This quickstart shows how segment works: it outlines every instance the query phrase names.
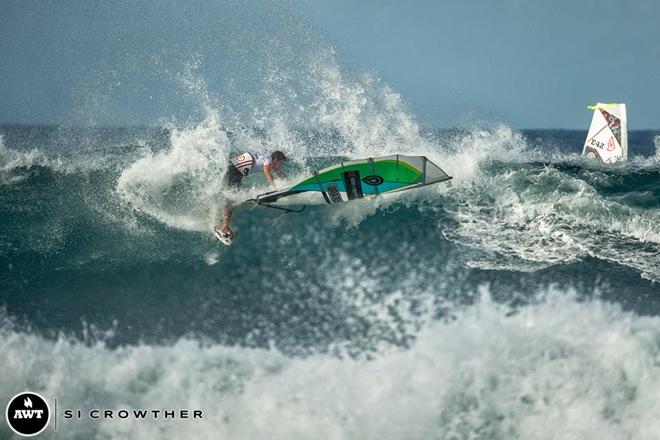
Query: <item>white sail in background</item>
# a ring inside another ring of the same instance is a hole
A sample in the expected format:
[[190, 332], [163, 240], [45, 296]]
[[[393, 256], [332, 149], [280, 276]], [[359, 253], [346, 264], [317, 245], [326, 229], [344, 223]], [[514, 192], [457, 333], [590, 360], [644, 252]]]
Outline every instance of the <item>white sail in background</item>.
[[587, 156], [598, 160], [605, 164], [609, 164], [623, 160], [627, 160], [628, 151], [626, 105], [617, 103], [609, 104], [598, 103], [594, 106], [587, 107], [594, 111], [592, 120], [583, 150], [583, 156]]

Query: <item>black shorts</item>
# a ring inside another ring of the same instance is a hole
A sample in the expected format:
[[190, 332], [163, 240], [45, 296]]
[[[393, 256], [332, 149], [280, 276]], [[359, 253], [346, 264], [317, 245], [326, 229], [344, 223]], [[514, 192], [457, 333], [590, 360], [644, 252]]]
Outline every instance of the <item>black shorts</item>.
[[238, 188], [241, 186], [242, 178], [244, 177], [242, 173], [234, 166], [230, 164], [225, 174], [224, 178], [225, 184], [229, 187]]

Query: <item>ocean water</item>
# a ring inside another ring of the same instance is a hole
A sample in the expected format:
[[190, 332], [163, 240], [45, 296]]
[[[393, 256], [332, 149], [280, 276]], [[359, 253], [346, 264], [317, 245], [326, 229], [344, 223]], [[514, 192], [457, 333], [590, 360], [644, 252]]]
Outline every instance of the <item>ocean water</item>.
[[[586, 131], [516, 130], [506, 126], [448, 130], [419, 128], [412, 120], [393, 131], [389, 119], [371, 126], [348, 118], [354, 124], [301, 128], [277, 126], [266, 129], [224, 125], [212, 110], [201, 122], [152, 128], [79, 128], [4, 125], [0, 127], [0, 300], [0, 396], [12, 396], [26, 388], [58, 401], [62, 408], [202, 408], [205, 420], [101, 420], [60, 418], [57, 432], [49, 428], [43, 438], [306, 438], [367, 439], [657, 438], [660, 382], [660, 131], [630, 131], [629, 162], [607, 167], [579, 156]], [[229, 192], [221, 183], [229, 154], [245, 146], [274, 145], [288, 153], [287, 171], [291, 181], [338, 159], [399, 153], [425, 154], [455, 179], [388, 199], [309, 208], [301, 214], [283, 214], [274, 210], [238, 208], [233, 224], [238, 237], [230, 248], [219, 245], [209, 233], [227, 198], [246, 199], [268, 189], [260, 179], [249, 178], [240, 192]], [[11, 433], [3, 422], [0, 435], [6, 439]]]
[[[461, 120], [453, 130], [423, 126], [409, 101], [376, 73], [348, 63], [293, 3], [286, 1], [155, 1], [95, 3], [72, 0], [55, 4], [36, 2], [8, 25], [8, 42], [32, 56], [29, 75], [18, 75], [30, 115], [47, 116], [54, 126], [0, 125], [0, 409], [13, 396], [26, 390], [42, 394], [57, 417], [38, 438], [55, 439], [505, 439], [658, 439], [660, 431], [660, 131], [629, 131], [629, 161], [607, 167], [580, 156], [591, 114], [584, 109], [583, 130], [519, 130], [474, 111], [446, 115]], [[398, 194], [393, 198], [309, 207], [301, 215], [239, 206], [232, 222], [238, 237], [230, 248], [218, 244], [210, 233], [227, 199], [245, 200], [270, 189], [259, 178], [249, 177], [240, 191], [227, 190], [222, 181], [231, 154], [246, 149], [281, 149], [290, 157], [285, 169], [291, 182], [338, 160], [393, 154], [425, 155], [454, 177], [452, 181]], [[202, 409], [204, 419], [117, 418], [120, 409]], [[113, 419], [88, 417], [92, 409], [114, 411]], [[0, 439], [16, 438], [1, 417]], [[81, 417], [65, 418], [66, 409], [81, 410]]]

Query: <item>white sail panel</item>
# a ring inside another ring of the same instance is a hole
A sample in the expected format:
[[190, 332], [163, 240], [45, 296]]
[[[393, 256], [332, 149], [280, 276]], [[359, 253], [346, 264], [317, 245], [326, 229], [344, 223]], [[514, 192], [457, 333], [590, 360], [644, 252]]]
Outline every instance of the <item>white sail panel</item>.
[[594, 106], [589, 106], [594, 112], [589, 130], [583, 149], [583, 156], [587, 156], [598, 160], [605, 164], [609, 164], [623, 160], [627, 160], [628, 151], [627, 144], [627, 125], [626, 108], [625, 104], [607, 104], [599, 103]]

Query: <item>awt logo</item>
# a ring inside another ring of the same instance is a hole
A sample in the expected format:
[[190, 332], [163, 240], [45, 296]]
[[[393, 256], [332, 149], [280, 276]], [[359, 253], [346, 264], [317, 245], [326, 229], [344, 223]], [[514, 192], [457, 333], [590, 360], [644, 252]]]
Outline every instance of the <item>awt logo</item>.
[[50, 419], [50, 413], [48, 405], [45, 399], [36, 393], [28, 392], [23, 392], [13, 397], [7, 406], [6, 413], [7, 422], [11, 429], [17, 434], [24, 436], [33, 436], [42, 432], [48, 424]]

